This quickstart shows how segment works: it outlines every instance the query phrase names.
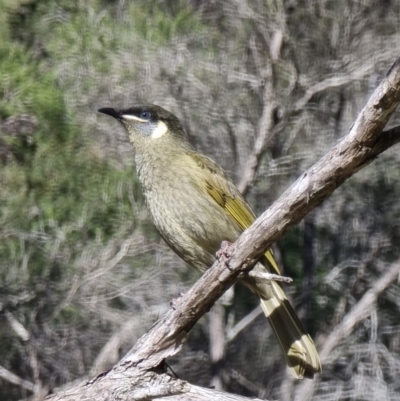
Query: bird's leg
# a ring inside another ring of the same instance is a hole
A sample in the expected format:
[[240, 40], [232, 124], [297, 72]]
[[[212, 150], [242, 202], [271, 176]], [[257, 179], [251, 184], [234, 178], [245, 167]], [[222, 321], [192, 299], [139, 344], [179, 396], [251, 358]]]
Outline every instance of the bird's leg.
[[229, 249], [232, 244], [231, 242], [223, 240], [221, 244], [221, 248], [216, 252], [216, 256], [218, 260], [221, 260], [222, 259], [225, 265], [229, 268], [229, 260], [230, 256]]

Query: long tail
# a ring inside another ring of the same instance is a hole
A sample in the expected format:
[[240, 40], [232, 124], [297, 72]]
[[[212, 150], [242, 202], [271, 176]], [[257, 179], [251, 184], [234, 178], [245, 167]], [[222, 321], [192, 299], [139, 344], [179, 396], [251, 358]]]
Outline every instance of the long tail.
[[[259, 280], [252, 278], [248, 278], [241, 280], [244, 284], [260, 297], [261, 307], [271, 326], [285, 357], [287, 364], [296, 378], [313, 378], [314, 374], [321, 372], [321, 366], [318, 354], [313, 341], [304, 328], [279, 284], [273, 281], [268, 282]], [[258, 270], [266, 270], [259, 263], [255, 268]]]

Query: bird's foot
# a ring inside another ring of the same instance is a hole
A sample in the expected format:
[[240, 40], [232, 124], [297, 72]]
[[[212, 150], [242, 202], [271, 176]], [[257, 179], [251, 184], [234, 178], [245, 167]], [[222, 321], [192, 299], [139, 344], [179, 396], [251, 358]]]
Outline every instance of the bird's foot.
[[229, 268], [229, 259], [231, 255], [229, 252], [229, 249], [232, 244], [231, 242], [227, 241], [222, 241], [221, 246], [221, 248], [216, 252], [216, 256], [218, 260], [222, 260], [226, 266], [227, 267]]
[[176, 310], [176, 308], [178, 304], [182, 298], [182, 297], [186, 294], [181, 292], [178, 297], [173, 299], [170, 301], [170, 305], [172, 308], [172, 309]]
[[282, 282], [289, 283], [293, 282], [293, 279], [289, 277], [283, 276], [280, 275], [267, 272], [251, 271], [247, 272], [243, 272], [239, 274], [239, 278], [243, 279], [251, 277], [251, 278], [255, 278], [259, 280], [270, 281], [277, 281]]

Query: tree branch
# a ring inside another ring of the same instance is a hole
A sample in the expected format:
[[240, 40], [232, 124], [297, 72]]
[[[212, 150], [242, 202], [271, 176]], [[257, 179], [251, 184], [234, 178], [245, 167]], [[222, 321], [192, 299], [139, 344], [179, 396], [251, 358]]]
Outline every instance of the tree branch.
[[273, 123], [273, 112], [276, 106], [272, 100], [273, 98], [272, 90], [273, 92], [273, 83], [267, 82], [264, 87], [263, 96], [263, 110], [259, 121], [252, 153], [249, 156], [246, 164], [246, 168], [240, 181], [238, 187], [242, 194], [245, 195], [254, 181], [258, 169], [259, 161], [265, 150], [269, 142], [276, 133], [272, 131]]
[[[153, 326], [149, 332], [142, 336], [135, 346], [112, 370], [88, 382], [49, 398], [55, 400], [75, 400], [80, 398], [102, 400], [113, 399], [126, 400], [150, 398], [150, 393], [161, 386], [162, 391], [159, 395], [175, 395], [168, 400], [183, 400], [204, 399], [204, 392], [208, 392], [208, 399], [223, 399], [221, 394], [203, 388], [201, 398], [193, 395], [200, 388], [162, 374], [162, 368], [164, 359], [177, 353], [183, 345], [188, 333], [195, 323], [235, 281], [239, 274], [252, 268], [268, 247], [287, 231], [301, 220], [305, 215], [324, 201], [334, 190], [355, 173], [370, 163], [382, 152], [394, 144], [400, 142], [399, 128], [382, 133], [384, 127], [400, 102], [400, 57], [392, 67], [357, 118], [348, 135], [296, 181], [267, 211], [263, 213], [249, 229], [245, 231], [230, 248], [227, 259], [217, 260], [213, 265], [178, 302], [175, 310], [171, 310]], [[224, 395], [233, 399], [244, 399], [229, 395]]]
[[233, 340], [240, 332], [250, 324], [259, 316], [263, 314], [263, 312], [260, 306], [258, 306], [254, 309], [231, 328], [228, 330], [227, 335], [227, 341], [229, 342]]
[[21, 387], [26, 390], [33, 392], [35, 392], [35, 386], [33, 383], [23, 379], [4, 368], [4, 367], [0, 366], [0, 378], [1, 378], [16, 385]]
[[30, 340], [30, 335], [26, 328], [16, 319], [10, 311], [6, 310], [5, 309], [4, 314], [10, 326], [20, 339], [24, 342], [26, 342]]
[[329, 336], [324, 341], [324, 343], [320, 350], [320, 358], [322, 362], [328, 359], [333, 349], [338, 346], [339, 342], [350, 335], [356, 325], [363, 319], [370, 314], [379, 296], [399, 277], [400, 269], [400, 259], [390, 267], [372, 286], [345, 316], [340, 324], [336, 326]]

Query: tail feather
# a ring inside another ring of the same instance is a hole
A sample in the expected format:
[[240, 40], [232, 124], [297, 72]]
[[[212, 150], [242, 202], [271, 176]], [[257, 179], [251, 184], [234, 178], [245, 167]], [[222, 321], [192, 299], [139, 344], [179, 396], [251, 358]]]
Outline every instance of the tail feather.
[[269, 282], [259, 280], [251, 278], [242, 280], [242, 282], [260, 297], [261, 307], [271, 326], [285, 357], [287, 364], [296, 378], [313, 378], [314, 374], [321, 372], [321, 366], [318, 353], [312, 340], [300, 321], [279, 284], [273, 281]]

